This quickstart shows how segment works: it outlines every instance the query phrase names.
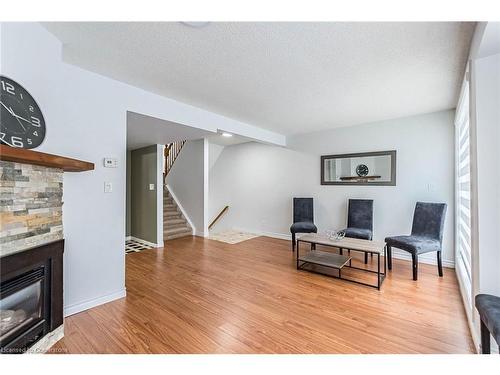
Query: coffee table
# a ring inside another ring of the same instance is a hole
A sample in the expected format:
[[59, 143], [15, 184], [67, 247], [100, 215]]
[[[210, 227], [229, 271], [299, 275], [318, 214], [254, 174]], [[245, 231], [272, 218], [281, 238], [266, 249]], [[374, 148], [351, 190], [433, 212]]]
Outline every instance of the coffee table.
[[[379, 290], [385, 278], [387, 270], [386, 268], [387, 250], [386, 243], [382, 241], [375, 241], [351, 238], [344, 238], [340, 240], [332, 240], [323, 235], [312, 233], [304, 235], [297, 239], [297, 270], [303, 269], [312, 272], [317, 272], [304, 268], [305, 265], [312, 264], [337, 269], [338, 271], [338, 276], [329, 275], [329, 276], [367, 286], [373, 287]], [[377, 259], [377, 271], [352, 266], [351, 261], [352, 257], [343, 255], [343, 250], [356, 251], [376, 255]], [[342, 268], [345, 267], [377, 274], [377, 284], [375, 285], [342, 277]], [[340, 249], [340, 254], [331, 253], [325, 251], [315, 250], [316, 245], [321, 245]], [[300, 243], [307, 243], [311, 244], [311, 251], [303, 255], [300, 255]], [[383, 272], [381, 272], [381, 262], [380, 258], [383, 253], [384, 259]]]

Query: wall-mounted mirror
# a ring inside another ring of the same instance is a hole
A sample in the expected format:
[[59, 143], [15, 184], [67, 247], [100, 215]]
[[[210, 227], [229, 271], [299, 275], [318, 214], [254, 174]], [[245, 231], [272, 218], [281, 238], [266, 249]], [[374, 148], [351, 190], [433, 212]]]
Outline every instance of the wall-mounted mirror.
[[330, 155], [321, 156], [321, 185], [364, 185], [387, 186], [396, 186], [396, 150], [386, 151], [350, 154]]

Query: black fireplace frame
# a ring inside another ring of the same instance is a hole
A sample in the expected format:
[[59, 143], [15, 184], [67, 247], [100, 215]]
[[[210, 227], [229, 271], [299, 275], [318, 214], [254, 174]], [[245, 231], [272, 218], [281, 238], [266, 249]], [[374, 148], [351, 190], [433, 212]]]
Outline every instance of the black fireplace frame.
[[59, 240], [5, 256], [0, 259], [0, 287], [1, 293], [9, 292], [2, 290], [8, 285], [12, 285], [12, 281], [19, 280], [32, 271], [37, 271], [43, 275], [43, 296], [42, 319], [31, 324], [16, 332], [14, 337], [9, 336], [0, 343], [0, 353], [21, 353], [25, 351], [41, 338], [63, 324], [63, 262], [64, 240]]

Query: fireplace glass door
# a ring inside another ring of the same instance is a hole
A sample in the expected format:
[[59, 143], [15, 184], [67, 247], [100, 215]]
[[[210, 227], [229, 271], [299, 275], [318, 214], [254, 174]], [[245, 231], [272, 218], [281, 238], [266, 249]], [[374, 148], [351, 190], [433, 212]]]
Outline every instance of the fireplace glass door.
[[2, 284], [0, 300], [0, 342], [5, 342], [9, 337], [14, 336], [24, 330], [43, 320], [43, 268], [35, 270]]

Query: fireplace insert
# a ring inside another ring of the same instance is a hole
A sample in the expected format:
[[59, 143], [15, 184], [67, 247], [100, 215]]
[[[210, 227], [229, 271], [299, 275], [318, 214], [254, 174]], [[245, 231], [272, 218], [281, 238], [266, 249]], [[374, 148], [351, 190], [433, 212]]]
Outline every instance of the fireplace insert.
[[0, 339], [2, 351], [11, 351], [16, 348], [23, 348], [34, 342], [48, 332], [48, 315], [49, 311], [48, 304], [47, 284], [45, 278], [47, 273], [44, 266], [42, 266], [5, 282], [1, 284], [0, 291]]
[[0, 353], [23, 353], [38, 340], [62, 324], [62, 263], [63, 241], [58, 241], [0, 258], [1, 273], [0, 290]]

